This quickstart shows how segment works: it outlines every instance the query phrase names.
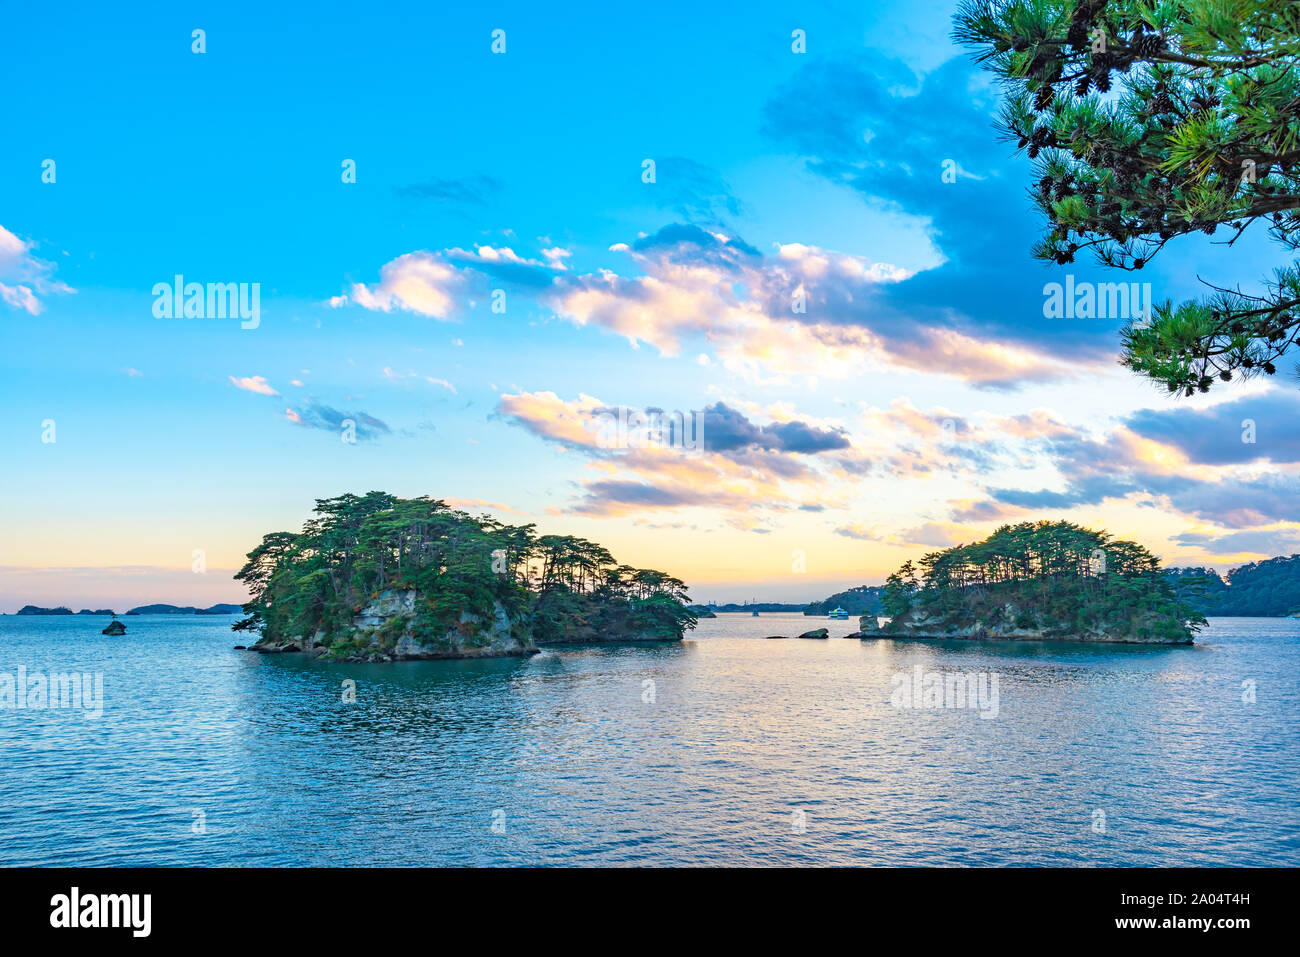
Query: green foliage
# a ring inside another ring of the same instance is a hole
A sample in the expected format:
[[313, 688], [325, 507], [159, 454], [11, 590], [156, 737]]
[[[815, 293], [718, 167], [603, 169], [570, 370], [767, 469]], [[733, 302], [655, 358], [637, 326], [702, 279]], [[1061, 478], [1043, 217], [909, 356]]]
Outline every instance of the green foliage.
[[[1103, 265], [1139, 270], [1176, 237], [1226, 228], [1228, 247], [1260, 219], [1285, 251], [1300, 247], [1300, 2], [1275, 0], [967, 0], [955, 19], [955, 35], [1006, 85], [1000, 125], [1003, 134], [1037, 161], [1033, 198], [1050, 225], [1034, 254], [1063, 265], [1090, 248]], [[1123, 333], [1123, 364], [1176, 393], [1206, 392], [1215, 382], [1276, 372], [1278, 359], [1300, 339], [1300, 269], [1294, 264], [1280, 270], [1254, 294], [1215, 287], [1209, 297], [1157, 307], [1149, 325], [1132, 323]]]
[[1155, 557], [1142, 546], [1066, 522], [1042, 522], [1003, 526], [984, 541], [927, 554], [919, 561], [919, 579], [910, 561], [887, 579], [883, 604], [891, 620], [886, 631], [905, 632], [908, 623], [921, 618], [949, 631], [979, 623], [1040, 630], [1056, 636], [1099, 634], [1122, 638], [1189, 639], [1206, 621], [1192, 605], [1181, 599]]
[[1179, 595], [1203, 613], [1218, 616], [1252, 616], [1269, 617], [1286, 616], [1300, 609], [1300, 553], [1288, 557], [1282, 556], [1241, 566], [1230, 571], [1225, 582], [1213, 569], [1197, 568], [1169, 569], [1168, 575]]
[[[661, 572], [618, 565], [603, 547], [573, 536], [533, 536], [534, 526], [507, 526], [484, 516], [476, 518], [425, 497], [405, 500], [380, 492], [316, 500], [315, 515], [300, 533], [273, 532], [248, 554], [248, 562], [234, 577], [249, 588], [251, 599], [243, 607], [246, 617], [233, 626], [237, 630], [260, 628], [265, 638], [292, 639], [322, 633], [335, 658], [373, 644], [390, 651], [404, 632], [436, 648], [467, 614], [488, 620], [499, 602], [514, 619], [533, 617], [540, 639], [566, 637], [576, 628], [604, 629], [618, 625], [677, 641], [697, 620], [685, 606], [685, 584]], [[374, 596], [385, 589], [416, 590], [420, 596], [413, 616], [396, 616], [374, 635], [354, 635], [351, 620]], [[472, 647], [477, 636], [470, 630], [460, 637]]]
[[882, 593], [881, 604], [881, 614], [893, 618], [905, 615], [911, 608], [915, 597], [920, 587], [913, 563], [908, 560], [899, 571], [888, 576]]

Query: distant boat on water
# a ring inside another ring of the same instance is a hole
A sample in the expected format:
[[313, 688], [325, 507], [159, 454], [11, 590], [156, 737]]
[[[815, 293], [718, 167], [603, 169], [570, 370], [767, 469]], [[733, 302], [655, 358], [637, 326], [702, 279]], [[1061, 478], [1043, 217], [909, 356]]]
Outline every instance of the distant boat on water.
[[842, 620], [846, 620], [849, 616], [847, 611], [843, 607], [838, 607], [829, 612], [828, 617], [829, 619]]

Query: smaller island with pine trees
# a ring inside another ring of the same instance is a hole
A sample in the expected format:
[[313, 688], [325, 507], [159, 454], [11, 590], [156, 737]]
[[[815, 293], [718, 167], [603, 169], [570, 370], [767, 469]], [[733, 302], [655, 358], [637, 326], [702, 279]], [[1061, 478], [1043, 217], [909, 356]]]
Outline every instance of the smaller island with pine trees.
[[261, 632], [251, 650], [266, 653], [300, 652], [318, 658], [350, 662], [491, 657], [536, 654], [539, 645], [569, 642], [677, 642], [696, 624], [684, 583], [662, 572], [619, 565], [604, 547], [574, 536], [535, 535], [535, 525], [505, 525], [486, 516], [474, 517], [429, 497], [406, 499], [375, 491], [316, 500], [315, 515], [300, 531], [267, 534], [235, 577], [250, 589], [244, 617], [232, 626], [237, 631]]
[[862, 617], [860, 636], [983, 640], [1062, 641], [1188, 645], [1207, 620], [1177, 589], [1154, 555], [1140, 545], [1070, 523], [1042, 521], [1003, 526], [983, 541], [931, 553], [890, 575], [881, 594], [881, 611], [889, 620], [882, 628], [873, 614]]

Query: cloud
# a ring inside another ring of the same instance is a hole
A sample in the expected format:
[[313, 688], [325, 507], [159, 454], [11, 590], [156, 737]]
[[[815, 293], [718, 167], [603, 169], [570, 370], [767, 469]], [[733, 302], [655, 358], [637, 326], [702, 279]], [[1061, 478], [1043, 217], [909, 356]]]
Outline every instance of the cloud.
[[1262, 394], [1248, 395], [1200, 409], [1184, 407], [1160, 410], [1142, 410], [1128, 417], [1125, 422], [1134, 433], [1175, 446], [1193, 462], [1217, 465], [1244, 463], [1260, 460], [1291, 464], [1300, 463], [1300, 430], [1295, 427], [1300, 418], [1300, 394], [1271, 388]]
[[654, 183], [645, 186], [654, 203], [689, 219], [714, 222], [721, 213], [739, 217], [744, 211], [744, 206], [734, 194], [726, 181], [716, 170], [684, 157], [667, 157], [656, 160]]
[[[1215, 432], [1221, 427], [1239, 443], [1242, 408], [1254, 409], [1276, 437], [1283, 434], [1287, 396], [1278, 409], [1270, 405], [1274, 397], [1266, 395], [1227, 401], [1209, 409], [1133, 414], [1104, 428], [1086, 428], [1066, 422], [1045, 408], [1012, 415], [978, 414], [963, 417], [940, 407], [923, 410], [900, 398], [885, 408], [868, 407], [861, 416], [867, 431], [854, 435], [852, 450], [839, 458], [844, 470], [860, 475], [883, 474], [898, 477], [965, 482], [973, 493], [948, 501], [950, 520], [986, 525], [1039, 513], [1043, 515], [1118, 502], [1161, 509], [1200, 524], [1207, 522], [1229, 530], [1254, 530], [1279, 523], [1295, 524], [1300, 493], [1300, 469], [1286, 465], [1263, 469], [1250, 457], [1237, 452]], [[944, 544], [944, 536], [974, 535], [974, 531], [959, 525], [939, 527], [930, 522], [906, 534], [925, 544]], [[838, 534], [853, 536], [865, 530], [847, 525]]]
[[1177, 536], [1174, 540], [1177, 544], [1199, 548], [1215, 556], [1256, 555], [1269, 556], [1286, 555], [1300, 550], [1300, 528], [1285, 528], [1230, 532], [1225, 534], [1213, 534], [1188, 532]]
[[[807, 59], [763, 106], [764, 133], [780, 147], [801, 156], [810, 172], [855, 193], [874, 208], [908, 216], [927, 230], [942, 263], [883, 289], [875, 305], [882, 323], [891, 313], [933, 327], [1057, 357], [1079, 368], [1107, 363], [1114, 351], [1117, 322], [1053, 322], [1043, 318], [1043, 285], [1070, 272], [1087, 281], [1104, 276], [1101, 268], [1083, 260], [1062, 268], [1031, 259], [1030, 250], [1045, 224], [1028, 196], [1032, 168], [993, 129], [1001, 91], [977, 64], [957, 56], [923, 76], [879, 52], [855, 51], [852, 57]], [[955, 164], [956, 182], [944, 182], [945, 163]], [[1153, 293], [1163, 299], [1160, 276], [1143, 275], [1154, 282]]]
[[403, 373], [397, 372], [390, 367], [385, 367], [382, 371], [383, 377], [389, 381], [396, 382], [419, 378], [430, 384], [445, 388], [454, 394], [458, 394], [455, 386], [446, 379], [429, 376], [422, 376], [413, 370]]
[[920, 546], [946, 548], [959, 544], [974, 537], [969, 529], [956, 525], [941, 523], [927, 522], [916, 527], [892, 533], [885, 533], [875, 527], [857, 523], [846, 524], [836, 528], [835, 534], [852, 539], [911, 547]]
[[[851, 443], [844, 429], [789, 415], [763, 423], [721, 400], [694, 412], [672, 414], [659, 410], [636, 410], [610, 405], [586, 394], [568, 401], [551, 392], [503, 394], [495, 415], [565, 449], [585, 455], [588, 475], [580, 484], [581, 494], [571, 507], [575, 513], [598, 516], [632, 514], [648, 510], [701, 506], [731, 513], [733, 519], [764, 512], [822, 508], [842, 503], [848, 491], [833, 456], [849, 449]], [[660, 412], [673, 426], [664, 430], [664, 442], [653, 441], [654, 432], [636, 428], [637, 415]], [[619, 432], [626, 422], [628, 436]]]
[[586, 485], [587, 500], [576, 510], [593, 514], [621, 514], [627, 505], [642, 509], [655, 508], [674, 508], [683, 506], [744, 507], [749, 503], [743, 496], [712, 490], [682, 486], [661, 486], [633, 481], [615, 480], [599, 480]]
[[420, 183], [395, 187], [395, 192], [402, 197], [433, 200], [438, 202], [471, 205], [484, 205], [488, 199], [501, 191], [501, 182], [484, 174], [476, 174], [462, 179], [436, 178]]
[[862, 541], [877, 541], [881, 536], [875, 528], [856, 523], [835, 527], [834, 533], [840, 536]]
[[390, 427], [383, 421], [364, 412], [344, 412], [311, 399], [308, 403], [298, 408], [286, 408], [285, 416], [291, 422], [302, 427], [343, 434], [349, 423], [358, 441], [370, 441], [391, 433]]
[[612, 421], [633, 421], [630, 416], [659, 414], [669, 418], [680, 415], [687, 440], [700, 442], [704, 451], [728, 455], [751, 451], [809, 454], [849, 448], [851, 444], [843, 428], [826, 428], [800, 419], [763, 424], [752, 420], [739, 410], [718, 400], [700, 410], [670, 414], [661, 409], [641, 410], [607, 405], [585, 394], [572, 401], [565, 401], [553, 392], [544, 392], [503, 395], [499, 401], [498, 412], [511, 421], [538, 435], [572, 448], [605, 449], [609, 443], [602, 432]]
[[362, 283], [354, 283], [349, 294], [331, 298], [328, 304], [337, 308], [351, 302], [368, 310], [387, 312], [399, 309], [443, 320], [450, 319], [458, 301], [465, 293], [467, 276], [439, 257], [426, 252], [404, 254], [381, 267], [379, 283], [369, 286]]
[[969, 534], [967, 530], [958, 526], [931, 522], [926, 522], [920, 526], [902, 531], [891, 537], [891, 541], [899, 544], [931, 546], [942, 548], [948, 548], [966, 541]]
[[919, 320], [882, 305], [882, 290], [907, 278], [908, 272], [896, 266], [800, 243], [779, 245], [767, 256], [728, 231], [677, 222], [614, 248], [628, 255], [630, 268], [625, 275], [607, 268], [594, 273], [575, 273], [553, 247], [540, 259], [521, 256], [512, 249], [487, 246], [406, 254], [382, 266], [378, 284], [355, 284], [349, 293], [330, 300], [331, 305], [355, 304], [376, 311], [406, 310], [445, 320], [460, 316], [473, 300], [497, 288], [528, 296], [571, 323], [601, 327], [627, 338], [634, 346], [645, 342], [669, 357], [681, 354], [687, 342], [708, 342], [723, 367], [759, 381], [764, 375], [805, 375], [811, 367], [819, 376], [847, 378], [889, 369], [949, 375], [983, 388], [1002, 389], [1075, 376], [1074, 366], [1023, 345]]
[[715, 451], [728, 452], [750, 447], [772, 451], [811, 453], [848, 448], [851, 444], [843, 429], [824, 429], [799, 421], [781, 422], [764, 425], [757, 424], [742, 413], [721, 402], [717, 402], [702, 409], [701, 430], [705, 448]]
[[276, 397], [279, 393], [271, 387], [264, 376], [256, 376], [240, 378], [229, 376], [229, 380], [236, 388], [258, 394]]
[[465, 511], [472, 509], [485, 509], [519, 515], [524, 513], [506, 504], [471, 498], [443, 497], [443, 501], [453, 508]]
[[954, 520], [961, 522], [975, 522], [990, 523], [1010, 518], [1017, 514], [1020, 509], [990, 500], [979, 501], [971, 500], [966, 500], [952, 504], [951, 515]]
[[1249, 466], [1198, 463], [1177, 445], [1146, 437], [1122, 424], [1103, 434], [1094, 436], [1081, 429], [1028, 443], [1024, 451], [1044, 459], [1059, 475], [1058, 487], [994, 487], [986, 489], [995, 502], [1021, 509], [1067, 509], [1125, 499], [1155, 503], [1199, 519], [1238, 530], [1296, 519], [1295, 501], [1300, 500], [1300, 475], [1293, 471], [1263, 471]]
[[552, 391], [541, 392], [503, 395], [499, 400], [497, 412], [509, 421], [539, 436], [570, 448], [596, 448], [599, 443], [596, 416], [605, 406], [598, 399], [582, 394], [576, 400], [565, 401]]
[[559, 280], [548, 289], [545, 302], [560, 315], [580, 325], [598, 325], [638, 343], [647, 342], [666, 355], [680, 355], [687, 340], [708, 340], [724, 367], [757, 379], [767, 371], [783, 375], [806, 373], [810, 367], [826, 377], [858, 376], [884, 368], [950, 375], [981, 387], [1002, 389], [1072, 376], [1072, 370], [1064, 363], [1022, 346], [980, 337], [961, 330], [924, 325], [893, 310], [877, 309], [883, 289], [906, 279], [909, 273], [898, 267], [799, 243], [781, 245], [767, 257], [737, 237], [679, 222], [624, 247], [639, 274], [624, 276], [609, 270]]
[[545, 260], [528, 259], [517, 255], [512, 248], [478, 245], [471, 251], [455, 248], [437, 252], [421, 251], [403, 254], [380, 268], [380, 281], [374, 284], [354, 283], [349, 292], [329, 299], [329, 305], [336, 308], [351, 304], [373, 311], [387, 312], [406, 311], [442, 320], [458, 318], [475, 298], [485, 298], [497, 282], [536, 292], [545, 289], [565, 268], [562, 260], [567, 251], [550, 249]]
[[33, 316], [40, 314], [44, 307], [41, 297], [58, 294], [71, 294], [76, 291], [64, 283], [52, 278], [56, 268], [55, 264], [36, 258], [31, 252], [36, 243], [23, 240], [0, 225], [0, 298], [10, 307], [24, 311]]

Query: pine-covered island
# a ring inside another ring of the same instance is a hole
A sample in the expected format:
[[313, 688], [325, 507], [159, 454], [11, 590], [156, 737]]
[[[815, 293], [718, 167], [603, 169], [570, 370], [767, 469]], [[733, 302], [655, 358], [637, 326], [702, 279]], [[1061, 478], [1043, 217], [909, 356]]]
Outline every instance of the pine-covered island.
[[1197, 631], [1208, 622], [1195, 605], [1185, 599], [1161, 568], [1160, 560], [1140, 545], [1070, 523], [1045, 521], [1003, 526], [986, 540], [931, 553], [889, 575], [881, 595], [882, 613], [890, 619], [882, 628], [874, 615], [862, 616], [859, 637], [894, 637], [1032, 641], [1055, 640], [1155, 644], [1192, 644]]
[[375, 491], [316, 500], [314, 514], [301, 531], [266, 534], [235, 578], [249, 589], [250, 597], [234, 630], [261, 632], [251, 650], [262, 652], [302, 652], [314, 657], [344, 661], [383, 661], [525, 655], [538, 652], [538, 645], [568, 642], [678, 642], [698, 621], [690, 609], [684, 583], [662, 572], [620, 565], [603, 546], [577, 537], [536, 534], [535, 525], [509, 526], [486, 516], [474, 517], [429, 497], [406, 499]]

